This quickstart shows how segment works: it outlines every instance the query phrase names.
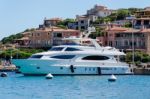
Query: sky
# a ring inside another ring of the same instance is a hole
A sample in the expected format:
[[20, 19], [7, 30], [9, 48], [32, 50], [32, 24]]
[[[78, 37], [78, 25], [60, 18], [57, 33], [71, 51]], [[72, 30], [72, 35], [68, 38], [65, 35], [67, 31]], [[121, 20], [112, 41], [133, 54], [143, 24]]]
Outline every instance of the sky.
[[75, 18], [76, 15], [80, 15], [85, 14], [88, 9], [92, 8], [95, 4], [107, 6], [110, 9], [126, 8], [133, 7], [143, 8], [149, 6], [150, 6], [150, 0], [0, 0], [0, 40], [4, 37], [6, 37], [12, 34], [15, 34], [23, 31], [28, 28], [34, 28], [38, 27], [39, 24], [42, 24], [45, 17], [48, 18], [58, 17], [63, 18]]

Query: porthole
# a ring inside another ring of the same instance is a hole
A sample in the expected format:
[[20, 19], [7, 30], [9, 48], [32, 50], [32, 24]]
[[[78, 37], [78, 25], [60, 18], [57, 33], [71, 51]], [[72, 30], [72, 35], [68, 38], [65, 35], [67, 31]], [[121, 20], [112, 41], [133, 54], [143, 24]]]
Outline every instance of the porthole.
[[122, 70], [125, 70], [123, 67]]
[[40, 69], [40, 67], [37, 67], [37, 69]]
[[95, 71], [95, 68], [93, 68], [93, 71]]
[[19, 69], [22, 67], [19, 66], [15, 66]]
[[89, 71], [91, 71], [91, 68], [89, 68]]

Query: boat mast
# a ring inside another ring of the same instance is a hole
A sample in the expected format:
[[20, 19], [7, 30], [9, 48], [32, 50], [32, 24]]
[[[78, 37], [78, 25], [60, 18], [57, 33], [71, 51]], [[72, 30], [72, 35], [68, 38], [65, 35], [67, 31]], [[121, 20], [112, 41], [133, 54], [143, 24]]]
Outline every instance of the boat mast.
[[[134, 65], [135, 64], [134, 59], [134, 34], [132, 30], [132, 64]], [[133, 17], [132, 20], [132, 28], [133, 30], [134, 19]]]

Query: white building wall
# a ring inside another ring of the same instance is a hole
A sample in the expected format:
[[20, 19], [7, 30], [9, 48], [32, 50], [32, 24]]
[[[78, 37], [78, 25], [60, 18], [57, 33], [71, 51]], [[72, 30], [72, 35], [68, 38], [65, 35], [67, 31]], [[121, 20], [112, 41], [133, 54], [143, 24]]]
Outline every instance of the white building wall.
[[96, 15], [99, 17], [106, 17], [110, 15], [111, 15], [111, 11], [98, 11]]

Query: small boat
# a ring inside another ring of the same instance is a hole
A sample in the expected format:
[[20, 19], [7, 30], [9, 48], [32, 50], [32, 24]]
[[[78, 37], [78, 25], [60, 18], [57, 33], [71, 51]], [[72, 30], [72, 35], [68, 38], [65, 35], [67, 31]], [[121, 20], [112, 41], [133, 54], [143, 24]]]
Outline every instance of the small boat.
[[0, 75], [2, 77], [7, 77], [7, 73], [6, 72], [2, 72]]
[[54, 76], [50, 73], [46, 75], [46, 79], [52, 79], [53, 77]]
[[115, 77], [116, 76], [112, 74], [108, 80], [108, 81], [112, 81], [110, 82], [115, 81], [118, 79]]

